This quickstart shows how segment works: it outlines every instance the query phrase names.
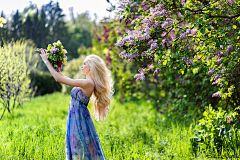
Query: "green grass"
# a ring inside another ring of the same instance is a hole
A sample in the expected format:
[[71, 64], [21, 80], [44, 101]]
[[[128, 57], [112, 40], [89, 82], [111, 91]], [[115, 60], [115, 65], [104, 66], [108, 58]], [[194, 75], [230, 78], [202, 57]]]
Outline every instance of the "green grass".
[[[141, 160], [158, 159], [196, 159], [191, 152], [191, 146], [190, 139], [192, 136], [192, 131], [190, 127], [183, 124], [185, 123], [178, 123], [165, 119], [164, 116], [151, 109], [151, 106], [147, 103], [138, 104], [133, 102], [122, 104], [116, 100], [113, 100], [110, 110], [105, 121], [96, 122], [92, 116], [93, 112], [92, 104], [90, 103], [88, 107], [99, 137], [104, 152], [107, 159]], [[24, 105], [16, 109], [12, 115], [6, 114], [0, 124], [0, 159], [38, 159], [65, 159], [65, 142], [66, 122], [69, 104], [71, 96], [69, 95], [63, 95], [59, 92], [34, 98], [29, 102], [24, 103]], [[203, 157], [199, 157], [201, 160]]]

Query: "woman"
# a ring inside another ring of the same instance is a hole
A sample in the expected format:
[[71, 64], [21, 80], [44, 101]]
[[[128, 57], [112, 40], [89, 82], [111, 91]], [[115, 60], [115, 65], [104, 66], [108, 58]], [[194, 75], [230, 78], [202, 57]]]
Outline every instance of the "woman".
[[106, 159], [103, 151], [94, 125], [88, 110], [87, 106], [89, 102], [91, 96], [93, 93], [94, 114], [96, 121], [102, 120], [102, 121], [106, 118], [109, 108], [111, 98], [113, 91], [112, 89], [113, 83], [110, 72], [107, 68], [103, 60], [99, 57], [95, 55], [91, 55], [87, 56], [81, 68], [83, 74], [86, 74], [86, 79], [72, 79], [65, 76], [60, 72], [58, 72], [53, 68], [48, 59], [46, 50], [41, 50], [41, 55], [42, 59], [47, 66], [50, 72], [56, 81], [68, 85], [73, 86], [73, 89], [71, 91], [71, 97], [67, 121], [66, 138], [66, 142], [65, 151], [67, 160], [73, 160], [77, 159], [86, 160], [104, 160]]

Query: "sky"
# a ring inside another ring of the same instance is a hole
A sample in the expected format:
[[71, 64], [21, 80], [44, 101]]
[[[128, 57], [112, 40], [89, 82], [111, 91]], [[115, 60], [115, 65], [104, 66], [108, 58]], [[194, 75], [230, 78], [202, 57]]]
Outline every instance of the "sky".
[[[91, 18], [92, 16], [92, 21], [94, 18], [94, 13], [97, 13], [98, 17], [98, 21], [104, 17], [109, 17], [109, 14], [111, 18], [115, 17], [113, 13], [110, 14], [107, 10], [106, 12], [106, 8], [110, 7], [110, 4], [107, 3], [106, 0], [53, 0], [54, 3], [58, 1], [60, 6], [63, 10], [63, 12], [66, 16], [67, 19], [69, 19], [69, 7], [73, 7], [74, 14], [76, 17], [76, 15], [84, 12], [87, 10], [89, 11]], [[0, 12], [3, 10], [4, 13], [9, 17], [12, 12], [16, 13], [17, 8], [21, 13], [25, 7], [29, 6], [30, 3], [29, 2], [30, 0], [0, 0]], [[31, 0], [33, 4], [36, 4], [39, 9], [41, 8], [41, 6], [50, 2], [50, 0]], [[116, 0], [112, 0], [111, 2], [115, 2], [116, 4]]]

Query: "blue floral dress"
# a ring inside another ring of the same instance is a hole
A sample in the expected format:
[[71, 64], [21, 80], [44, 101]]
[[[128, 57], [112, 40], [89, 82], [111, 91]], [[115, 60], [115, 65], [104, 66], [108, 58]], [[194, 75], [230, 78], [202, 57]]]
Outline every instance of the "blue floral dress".
[[68, 115], [67, 121], [66, 134], [66, 144], [65, 146], [66, 160], [106, 160], [103, 150], [101, 146], [100, 141], [93, 122], [90, 115], [89, 111], [87, 107], [88, 104], [90, 99], [85, 95], [79, 87], [74, 87], [71, 91], [71, 98]]

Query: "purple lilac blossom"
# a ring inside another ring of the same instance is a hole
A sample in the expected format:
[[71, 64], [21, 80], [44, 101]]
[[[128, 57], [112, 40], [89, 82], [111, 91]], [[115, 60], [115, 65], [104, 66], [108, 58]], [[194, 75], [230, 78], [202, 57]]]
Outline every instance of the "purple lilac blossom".
[[153, 51], [154, 49], [158, 49], [158, 44], [156, 43], [152, 43], [150, 47], [149, 51]]
[[119, 7], [117, 8], [124, 9], [126, 8], [126, 5], [122, 3], [121, 3]]
[[160, 68], [156, 68], [153, 74], [155, 76], [162, 70]]
[[214, 63], [216, 64], [220, 64], [221, 63], [221, 59], [219, 59]]
[[198, 30], [196, 29], [192, 29], [191, 32], [192, 35], [196, 35], [196, 34]]
[[148, 44], [150, 47], [152, 43], [156, 43], [157, 42], [156, 38], [155, 40], [151, 39], [148, 43]]
[[154, 23], [153, 26], [155, 28], [157, 28], [160, 24], [158, 21]]
[[119, 55], [120, 56], [126, 55], [126, 51], [122, 51]]
[[231, 3], [230, 4], [234, 3], [234, 0], [227, 0], [227, 3]]
[[144, 80], [145, 78], [144, 74], [142, 72], [141, 74], [137, 74], [133, 77], [136, 78], [136, 81], [140, 80]]
[[146, 5], [145, 7], [144, 5], [144, 9], [145, 11], [149, 9], [150, 8]]
[[213, 94], [212, 97], [220, 97], [221, 95], [221, 93], [219, 92], [217, 92]]
[[164, 16], [168, 13], [167, 12], [165, 9], [160, 12], [160, 16]]
[[229, 45], [231, 46], [227, 46], [227, 54], [228, 54], [233, 50], [233, 46]]
[[122, 41], [118, 41], [115, 45], [116, 46], [122, 47], [124, 44]]
[[151, 64], [149, 65], [148, 63], [147, 66], [148, 69], [152, 69], [153, 67], [153, 65]]
[[143, 74], [145, 74], [145, 72], [147, 71], [143, 70], [143, 68], [141, 68], [137, 71]]
[[122, 20], [124, 18], [122, 17], [124, 16], [120, 15], [116, 17], [116, 20]]
[[162, 43], [163, 48], [165, 48], [166, 42], [165, 38], [164, 40], [163, 38], [161, 45]]
[[186, 37], [187, 36], [186, 32], [185, 32], [181, 34], [179, 38], [180, 39], [182, 39]]
[[133, 52], [132, 54], [125, 54], [125, 59], [129, 61], [128, 62], [134, 61], [133, 60], [133, 59], [138, 57], [139, 55], [137, 53]]
[[172, 40], [175, 39], [176, 35], [175, 34], [175, 29], [174, 29], [170, 32], [169, 36], [170, 34], [170, 37]]
[[191, 29], [187, 29], [186, 32], [186, 34], [190, 34], [191, 33]]
[[137, 6], [137, 2], [135, 2], [129, 6], [131, 7], [131, 8], [135, 6]]
[[146, 1], [144, 1], [140, 4], [143, 6], [145, 6]]
[[214, 77], [214, 80], [218, 80], [220, 77], [221, 76], [217, 75]]
[[180, 18], [184, 17], [178, 10], [177, 14]]
[[180, 1], [183, 6], [184, 6], [186, 1], [184, 0], [182, 0]]
[[50, 53], [53, 53], [51, 54], [55, 53], [55, 49], [53, 48], [51, 48], [50, 51]]
[[163, 4], [158, 4], [156, 8], [160, 11], [161, 10], [165, 7], [164, 6]]
[[151, 22], [147, 19], [144, 19], [140, 22], [143, 23], [149, 23]]

